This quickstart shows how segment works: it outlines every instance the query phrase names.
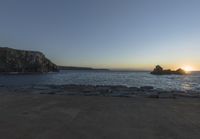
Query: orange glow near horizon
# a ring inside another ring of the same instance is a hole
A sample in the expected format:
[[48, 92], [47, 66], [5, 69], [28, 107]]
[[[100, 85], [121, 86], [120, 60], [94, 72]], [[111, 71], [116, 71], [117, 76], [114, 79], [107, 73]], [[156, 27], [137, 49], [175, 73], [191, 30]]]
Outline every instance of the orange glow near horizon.
[[194, 71], [194, 68], [190, 66], [183, 66], [182, 69], [188, 72], [193, 71]]

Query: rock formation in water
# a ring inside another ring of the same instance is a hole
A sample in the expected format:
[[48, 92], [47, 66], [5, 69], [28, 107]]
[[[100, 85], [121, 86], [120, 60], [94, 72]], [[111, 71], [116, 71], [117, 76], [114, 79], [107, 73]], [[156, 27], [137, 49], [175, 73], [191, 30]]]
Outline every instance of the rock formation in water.
[[151, 73], [151, 74], [158, 75], [168, 75], [172, 74], [181, 75], [186, 75], [187, 74], [186, 71], [182, 70], [184, 69], [179, 68], [179, 69], [175, 71], [169, 70], [171, 69], [166, 70], [162, 70], [164, 69], [160, 66], [158, 64]]
[[33, 72], [43, 72], [58, 71], [58, 69], [56, 65], [49, 60], [40, 52], [32, 51], [18, 50], [10, 48], [2, 47], [0, 47], [0, 72], [7, 72], [5, 73], [12, 72], [26, 73]]

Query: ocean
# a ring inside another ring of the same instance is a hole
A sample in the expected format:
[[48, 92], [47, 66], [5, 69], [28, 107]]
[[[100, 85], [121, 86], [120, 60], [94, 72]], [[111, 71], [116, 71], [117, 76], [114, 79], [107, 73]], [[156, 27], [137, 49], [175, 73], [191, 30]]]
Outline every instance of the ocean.
[[124, 85], [130, 87], [153, 86], [154, 88], [168, 90], [179, 90], [183, 91], [187, 90], [200, 91], [200, 72], [193, 72], [192, 71], [190, 75], [161, 75], [163, 76], [156, 75], [152, 75], [148, 72], [141, 72], [119, 71], [102, 71], [82, 70], [84, 71], [78, 70], [68, 70], [64, 71], [61, 71], [57, 73], [34, 74], [20, 75], [0, 75], [0, 85], [11, 87], [12, 86], [23, 86], [46, 85], [64, 85], [68, 84], [89, 85]]

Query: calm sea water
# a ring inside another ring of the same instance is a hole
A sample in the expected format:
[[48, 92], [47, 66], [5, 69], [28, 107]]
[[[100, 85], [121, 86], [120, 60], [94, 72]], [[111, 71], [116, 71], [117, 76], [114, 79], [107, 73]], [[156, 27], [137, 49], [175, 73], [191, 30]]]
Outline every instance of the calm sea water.
[[36, 85], [45, 85], [49, 84], [60, 85], [68, 84], [97, 85], [125, 85], [131, 87], [149, 86], [153, 86], [156, 88], [175, 90], [191, 90], [200, 91], [200, 72], [194, 72], [190, 74], [192, 75], [168, 75], [158, 76], [152, 75], [148, 72], [129, 72], [109, 71], [62, 71], [58, 73], [37, 74], [31, 75], [0, 75], [0, 84], [2, 85], [9, 86], [13, 86]]

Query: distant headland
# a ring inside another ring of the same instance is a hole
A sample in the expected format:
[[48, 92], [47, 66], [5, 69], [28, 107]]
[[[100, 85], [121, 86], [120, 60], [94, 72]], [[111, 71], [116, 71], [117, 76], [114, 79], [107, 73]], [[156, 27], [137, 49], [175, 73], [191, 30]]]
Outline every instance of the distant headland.
[[161, 66], [157, 65], [151, 73], [151, 74], [156, 75], [170, 75], [174, 74], [179, 75], [187, 75], [187, 72], [184, 70], [180, 68], [174, 71], [170, 69], [164, 70]]
[[48, 59], [47, 59], [43, 53], [35, 51], [20, 50], [4, 47], [0, 47], [0, 73], [10, 73], [14, 72], [19, 73], [37, 73], [42, 72], [40, 73], [49, 72], [53, 72], [58, 71], [58, 69], [57, 65], [53, 63]]
[[67, 66], [58, 66], [58, 69], [61, 70], [89, 70], [102, 71], [109, 71], [109, 69], [100, 69], [88, 67], [81, 67]]
[[0, 47], [0, 73], [38, 73], [53, 72], [57, 72], [61, 70], [87, 70], [104, 71], [108, 71], [108, 69], [98, 69], [87, 67], [81, 67], [63, 66], [58, 66], [45, 57], [46, 56], [42, 53], [37, 51], [33, 51], [21, 50], [10, 48], [4, 47]]

